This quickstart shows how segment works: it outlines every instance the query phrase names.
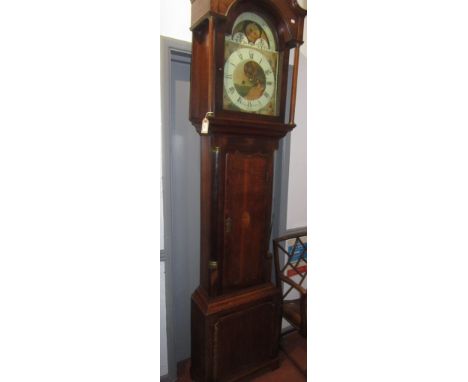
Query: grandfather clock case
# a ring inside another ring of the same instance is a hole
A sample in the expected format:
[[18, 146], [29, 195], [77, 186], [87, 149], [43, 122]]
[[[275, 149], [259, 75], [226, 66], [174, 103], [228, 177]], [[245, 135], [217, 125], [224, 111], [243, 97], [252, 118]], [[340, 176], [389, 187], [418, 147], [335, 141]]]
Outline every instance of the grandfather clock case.
[[[280, 139], [295, 127], [294, 118], [299, 48], [303, 41], [303, 28], [306, 11], [293, 0], [192, 0], [191, 29], [193, 33], [189, 119], [201, 137], [201, 240], [200, 285], [192, 295], [191, 322], [191, 374], [194, 381], [230, 381], [247, 380], [255, 375], [279, 366], [278, 353], [281, 324], [280, 290], [271, 282], [271, 255], [268, 250], [270, 238], [274, 154]], [[288, 68], [291, 48], [295, 51], [292, 81], [288, 85]], [[291, 87], [291, 101], [286, 105], [287, 86]], [[286, 122], [286, 110], [290, 116]]]

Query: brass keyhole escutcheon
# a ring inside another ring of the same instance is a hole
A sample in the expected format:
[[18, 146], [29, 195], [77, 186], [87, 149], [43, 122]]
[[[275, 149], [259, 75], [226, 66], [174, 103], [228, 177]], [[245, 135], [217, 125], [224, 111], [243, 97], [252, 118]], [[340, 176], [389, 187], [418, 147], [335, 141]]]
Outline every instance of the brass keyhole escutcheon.
[[228, 217], [225, 220], [225, 231], [226, 233], [230, 233], [232, 228], [232, 218]]

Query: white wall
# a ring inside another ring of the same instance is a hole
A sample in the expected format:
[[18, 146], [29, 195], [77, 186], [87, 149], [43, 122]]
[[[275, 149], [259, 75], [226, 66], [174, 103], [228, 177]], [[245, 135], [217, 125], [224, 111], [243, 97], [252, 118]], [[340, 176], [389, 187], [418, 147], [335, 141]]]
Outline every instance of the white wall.
[[[165, 0], [160, 2], [161, 11], [160, 30], [161, 35], [177, 39], [191, 42], [192, 36], [190, 29], [191, 11], [191, 5], [189, 0]], [[167, 17], [167, 15], [177, 15], [174, 17]]]
[[299, 71], [298, 76], [296, 110], [295, 117], [296, 127], [291, 133], [291, 139], [288, 190], [287, 215], [287, 229], [292, 229], [300, 227], [307, 226], [307, 18], [306, 18], [304, 34], [304, 43], [300, 49]]

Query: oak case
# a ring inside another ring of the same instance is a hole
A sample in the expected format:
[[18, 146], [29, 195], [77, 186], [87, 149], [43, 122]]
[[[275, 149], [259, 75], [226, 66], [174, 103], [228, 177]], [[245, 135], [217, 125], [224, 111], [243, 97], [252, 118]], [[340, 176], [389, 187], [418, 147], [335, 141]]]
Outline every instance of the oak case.
[[[270, 235], [274, 152], [278, 146], [278, 140], [295, 126], [293, 120], [285, 121], [286, 108], [287, 74], [290, 49], [301, 45], [303, 25], [306, 12], [292, 0], [192, 0], [192, 28], [193, 35], [189, 118], [201, 136], [201, 242], [200, 285], [192, 297], [192, 378], [196, 381], [232, 381], [244, 379], [261, 371], [277, 367], [281, 316], [280, 311], [280, 292], [271, 281], [271, 255], [267, 252]], [[268, 115], [223, 109], [224, 52], [225, 36], [231, 33], [235, 20], [244, 12], [253, 12], [261, 16], [276, 34], [275, 41], [278, 51], [278, 73], [276, 79], [278, 103], [278, 115]], [[209, 118], [209, 131], [201, 134], [201, 125], [208, 112], [214, 113]], [[295, 84], [293, 75], [292, 93], [295, 93]]]

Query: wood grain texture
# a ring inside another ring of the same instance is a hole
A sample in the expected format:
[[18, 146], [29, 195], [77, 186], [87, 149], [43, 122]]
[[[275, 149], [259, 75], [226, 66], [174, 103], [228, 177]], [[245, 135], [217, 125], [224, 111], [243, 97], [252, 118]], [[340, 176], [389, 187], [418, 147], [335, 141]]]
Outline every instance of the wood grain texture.
[[[281, 290], [271, 283], [271, 256], [267, 253], [271, 220], [273, 165], [275, 151], [281, 138], [295, 127], [294, 122], [285, 122], [288, 65], [290, 48], [302, 43], [302, 29], [306, 12], [293, 0], [192, 0], [192, 54], [189, 119], [201, 136], [201, 241], [200, 286], [192, 296], [192, 378], [196, 381], [230, 381], [247, 380], [260, 371], [278, 367], [278, 350], [281, 321], [280, 306]], [[224, 50], [225, 36], [231, 33], [234, 21], [242, 12], [258, 12], [276, 33], [277, 45], [279, 49], [278, 84], [279, 116], [270, 116], [223, 109]], [[201, 134], [201, 123], [207, 112], [211, 112], [207, 134]]]
[[[288, 28], [283, 32], [285, 35], [284, 40], [289, 43], [296, 42], [302, 43], [303, 33], [303, 21], [307, 13], [303, 8], [299, 6], [296, 0], [204, 0], [192, 0], [191, 11], [191, 30], [195, 30], [202, 21], [209, 16], [214, 16], [220, 18], [233, 18], [231, 13], [235, 11], [237, 7], [244, 6], [250, 7], [256, 5], [283, 19], [283, 24]], [[294, 23], [290, 21], [294, 18]]]
[[262, 370], [270, 370], [279, 366], [278, 359], [280, 327], [279, 323], [280, 301], [280, 290], [270, 283], [267, 283], [223, 296], [211, 298], [200, 288], [196, 290], [192, 297], [192, 361], [191, 374], [194, 381], [231, 381], [244, 380], [250, 375], [256, 374]]
[[[295, 382], [301, 382], [306, 381], [307, 353], [307, 341], [297, 333], [293, 333], [281, 338], [281, 345], [279, 355], [279, 359], [280, 367], [278, 368], [271, 366], [262, 370], [261, 368], [258, 375], [249, 374], [248, 381], [255, 382], [276, 382], [280, 381]], [[189, 359], [181, 362], [178, 366], [177, 382], [192, 382], [190, 375], [190, 367], [191, 361]], [[268, 369], [277, 369], [271, 371]]]
[[225, 229], [224, 236], [223, 290], [228, 290], [232, 288], [242, 288], [261, 283], [263, 276], [263, 264], [265, 260], [268, 246], [268, 231], [270, 220], [268, 215], [272, 181], [272, 156], [261, 154], [247, 154], [237, 151], [226, 155], [225, 193], [224, 220], [231, 219], [231, 228], [228, 233]]
[[[291, 0], [248, 1], [218, 0], [195, 0], [192, 4], [192, 18], [197, 18], [192, 23], [193, 38], [192, 43], [192, 52], [190, 120], [199, 130], [201, 122], [207, 112], [213, 112], [214, 116], [210, 120], [210, 133], [243, 134], [247, 132], [244, 125], [254, 130], [251, 134], [268, 135], [269, 127], [264, 128], [266, 123], [270, 125], [272, 136], [283, 136], [295, 126], [285, 121], [287, 84], [287, 75], [290, 49], [302, 43], [302, 30], [306, 12]], [[223, 105], [224, 45], [225, 35], [231, 33], [232, 25], [239, 14], [246, 11], [253, 11], [259, 13], [270, 25], [273, 31], [277, 31], [279, 54], [278, 70], [279, 75], [278, 82], [279, 115], [269, 117], [248, 113], [224, 110]], [[239, 129], [234, 128], [236, 123], [240, 123]]]

